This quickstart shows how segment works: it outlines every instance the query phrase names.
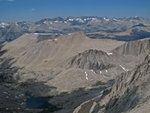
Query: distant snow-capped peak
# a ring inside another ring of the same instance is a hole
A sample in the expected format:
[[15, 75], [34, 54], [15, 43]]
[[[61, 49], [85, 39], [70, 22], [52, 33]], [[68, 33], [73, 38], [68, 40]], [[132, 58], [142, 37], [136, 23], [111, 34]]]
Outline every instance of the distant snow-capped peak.
[[1, 22], [0, 25], [0, 27], [4, 28], [10, 24], [4, 23], [6, 22]]

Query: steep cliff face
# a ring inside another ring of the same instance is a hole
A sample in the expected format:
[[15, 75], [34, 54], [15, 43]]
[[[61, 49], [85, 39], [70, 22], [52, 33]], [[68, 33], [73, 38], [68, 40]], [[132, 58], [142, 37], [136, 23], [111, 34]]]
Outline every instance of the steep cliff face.
[[119, 77], [117, 78], [115, 83], [112, 89], [112, 91], [109, 96], [110, 97], [111, 97], [107, 104], [106, 105], [105, 112], [108, 113], [116, 113], [126, 112], [131, 109], [138, 105], [139, 103], [143, 103], [147, 100], [148, 100], [150, 95], [150, 91], [148, 90], [150, 87], [149, 81], [150, 79], [150, 56], [146, 56], [144, 62], [135, 68], [135, 69], [130, 72], [123, 74]]
[[122, 64], [127, 68], [130, 70], [132, 70], [132, 69], [136, 67], [134, 66], [141, 64], [144, 59], [146, 55], [150, 54], [150, 38], [146, 39], [145, 39], [134, 41], [129, 42], [125, 43], [122, 45], [111, 51], [113, 53], [113, 57], [116, 58], [117, 56], [117, 58], [116, 62], [120, 62]]
[[150, 48], [149, 50], [150, 46], [150, 38], [141, 40], [136, 41], [132, 41], [124, 44], [119, 47], [118, 47], [114, 50], [112, 51], [118, 55], [128, 55], [139, 56], [145, 54], [149, 54], [150, 52]]
[[[80, 111], [83, 111], [88, 110], [89, 113], [115, 113], [130, 112], [131, 109], [136, 112], [139, 105], [142, 109], [142, 104], [144, 105], [145, 103], [150, 101], [150, 91], [148, 90], [150, 87], [150, 82], [149, 84], [150, 76], [150, 56], [146, 56], [142, 64], [139, 65], [133, 69], [133, 70], [126, 73], [124, 73], [120, 76], [117, 77], [110, 93], [104, 97], [102, 99], [102, 95], [104, 95], [104, 93], [96, 99], [91, 100], [85, 104], [86, 103], [84, 103], [75, 110], [74, 113], [85, 113]], [[147, 112], [149, 108], [147, 107], [143, 108], [145, 108], [140, 110], [143, 111]], [[87, 105], [89, 105], [88, 109], [87, 109]], [[139, 110], [137, 113], [141, 113]]]

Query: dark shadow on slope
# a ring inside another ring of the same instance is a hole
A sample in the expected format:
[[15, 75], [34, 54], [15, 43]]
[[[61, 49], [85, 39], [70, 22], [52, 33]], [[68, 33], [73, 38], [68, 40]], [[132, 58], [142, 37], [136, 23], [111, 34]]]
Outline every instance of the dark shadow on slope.
[[110, 91], [110, 90], [108, 91], [107, 89], [110, 89], [111, 85], [112, 86], [111, 82], [107, 83], [97, 84], [94, 86], [98, 86], [97, 87], [87, 90], [83, 88], [78, 89], [70, 93], [62, 93], [59, 95], [52, 97], [48, 97], [46, 98], [50, 100], [49, 101], [54, 105], [58, 107], [56, 108], [62, 108], [57, 110], [59, 111], [51, 111], [51, 109], [45, 109], [41, 112], [39, 113], [54, 113], [52, 112], [57, 113], [72, 113], [76, 107], [77, 107], [84, 102], [100, 95], [102, 90], [103, 91], [105, 92], [103, 94], [107, 95]]
[[24, 91], [25, 92], [32, 95], [33, 96], [39, 96], [43, 97], [51, 94], [48, 93], [54, 94], [53, 95], [57, 93], [56, 90], [56, 88], [52, 86], [51, 87], [44, 84], [46, 83], [42, 82], [36, 82], [36, 81], [32, 79], [28, 79], [27, 81], [19, 84], [19, 88], [23, 89]]
[[13, 79], [13, 74], [15, 74], [18, 70], [20, 68], [14, 67], [12, 67], [12, 66], [14, 62], [12, 62], [13, 60], [13, 58], [7, 58], [9, 59], [3, 58], [1, 59], [0, 60], [0, 82], [3, 83], [8, 83], [15, 82], [14, 77]]
[[13, 58], [6, 58], [1, 56], [3, 55], [8, 51], [6, 50], [2, 50], [2, 49], [4, 45], [2, 44], [0, 44], [0, 83], [11, 83], [16, 81], [13, 79], [13, 74], [15, 74], [17, 72], [19, 68], [18, 67], [12, 66], [15, 62]]
[[55, 87], [51, 87], [44, 84], [44, 82], [36, 82], [35, 80], [31, 79], [30, 79], [28, 80], [25, 82], [24, 82], [19, 85], [19, 89], [25, 90], [23, 91], [25, 92], [27, 97], [28, 97], [26, 102], [27, 108], [32, 109], [49, 109], [49, 111], [56, 111], [60, 109], [61, 108], [56, 107], [58, 106], [53, 105], [53, 103], [49, 102], [48, 103], [47, 96], [52, 95], [54, 95], [56, 92], [57, 94], [56, 89]]
[[[3, 50], [3, 44], [0, 44], [0, 84], [1, 86], [0, 91], [2, 91], [2, 94], [0, 94], [0, 112], [7, 113], [11, 113], [15, 112], [20, 113], [26, 113], [26, 107], [20, 107], [19, 101], [20, 102], [22, 102], [26, 103], [28, 109], [29, 108], [30, 108], [28, 111], [29, 113], [31, 108], [32, 111], [34, 108], [39, 109], [47, 108], [51, 107], [51, 109], [56, 110], [57, 107], [51, 104], [40, 95], [46, 95], [49, 93], [47, 92], [54, 91], [55, 93], [56, 88], [54, 87], [50, 87], [46, 85], [42, 82], [35, 82], [35, 80], [29, 80], [26, 82], [22, 83], [18, 83], [18, 82], [14, 77], [14, 75], [18, 75], [18, 70], [23, 69], [12, 65], [15, 63], [15, 62], [13, 58], [6, 58], [2, 56], [7, 52], [7, 50]], [[24, 95], [24, 98], [19, 98], [19, 95]], [[7, 98], [3, 98], [3, 95], [7, 96]], [[27, 93], [32, 95], [26, 95]], [[24, 99], [28, 100], [25, 102]], [[10, 102], [9, 104], [8, 106], [8, 102]], [[34, 96], [35, 95], [37, 96]], [[14, 106], [16, 107], [13, 107]]]
[[[9, 95], [15, 95], [19, 92], [17, 88], [15, 87], [17, 83], [18, 82], [14, 79], [13, 75], [20, 69], [17, 67], [12, 65], [15, 63], [15, 62], [13, 58], [7, 58], [2, 56], [7, 52], [7, 50], [3, 50], [3, 48], [4, 44], [0, 44], [0, 87], [1, 85], [0, 90], [1, 94], [0, 95], [0, 112], [5, 113], [11, 113], [15, 111], [18, 112], [17, 108], [13, 107], [13, 110], [8, 109], [11, 107], [12, 108], [16, 102], [15, 98]], [[14, 92], [15, 90], [15, 94]]]

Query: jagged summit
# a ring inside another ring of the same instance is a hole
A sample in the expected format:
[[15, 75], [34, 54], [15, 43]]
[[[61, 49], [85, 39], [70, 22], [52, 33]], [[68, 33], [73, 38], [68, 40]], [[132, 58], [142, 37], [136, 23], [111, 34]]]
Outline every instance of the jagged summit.
[[106, 69], [113, 67], [112, 61], [113, 63], [112, 57], [105, 52], [100, 50], [95, 50], [91, 49], [86, 51], [85, 51], [82, 53], [80, 53], [72, 58], [72, 59], [69, 63], [70, 66], [72, 67], [84, 69], [93, 69], [95, 71]]

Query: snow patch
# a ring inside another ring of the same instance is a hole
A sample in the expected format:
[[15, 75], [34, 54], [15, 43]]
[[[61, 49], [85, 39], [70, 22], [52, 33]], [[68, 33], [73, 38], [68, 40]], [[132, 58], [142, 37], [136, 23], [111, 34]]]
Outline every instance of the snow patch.
[[23, 102], [19, 104], [22, 105], [20, 106], [24, 105], [24, 102]]
[[8, 94], [8, 92], [3, 92], [3, 94]]
[[20, 94], [19, 97], [23, 97], [24, 95], [25, 94]]
[[65, 21], [63, 22], [66, 24], [69, 22]]
[[109, 53], [108, 51], [107, 55], [112, 55], [114, 53]]
[[108, 22], [109, 20], [109, 19], [104, 17], [104, 20]]
[[9, 24], [2, 22], [1, 25], [5, 25], [3, 26], [9, 25]]
[[78, 21], [82, 23], [84, 23], [84, 21], [80, 18], [76, 18], [76, 21]]
[[87, 72], [85, 72], [86, 78], [86, 80], [88, 80], [88, 76]]
[[48, 22], [46, 21], [42, 22], [45, 24]]
[[102, 74], [102, 71], [100, 71], [100, 74]]
[[106, 74], [108, 71], [109, 70], [105, 70]]
[[97, 18], [92, 18], [92, 20], [97, 20]]
[[95, 75], [96, 74], [94, 70], [91, 70], [91, 73], [92, 71]]
[[54, 39], [54, 41], [57, 41], [59, 39]]
[[67, 34], [70, 35], [72, 35], [72, 33]]
[[38, 35], [40, 33], [33, 33], [34, 35]]
[[121, 65], [120, 66], [123, 70], [127, 72], [129, 70], [127, 69]]
[[74, 19], [68, 19], [68, 21], [74, 21]]

